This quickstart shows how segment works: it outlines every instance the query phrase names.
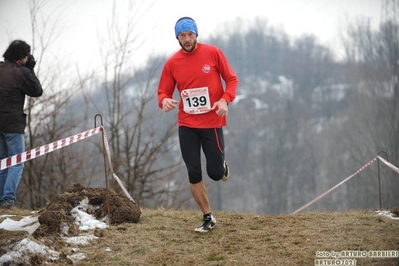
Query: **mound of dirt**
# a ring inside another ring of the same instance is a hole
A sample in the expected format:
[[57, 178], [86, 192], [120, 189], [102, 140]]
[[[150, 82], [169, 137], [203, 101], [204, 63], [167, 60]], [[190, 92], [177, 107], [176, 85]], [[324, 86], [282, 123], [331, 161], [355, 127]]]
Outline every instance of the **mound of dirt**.
[[79, 184], [74, 184], [72, 188], [64, 193], [56, 196], [48, 203], [46, 207], [39, 212], [40, 216], [38, 218], [40, 225], [32, 235], [36, 238], [56, 234], [65, 234], [71, 236], [77, 236], [79, 233], [79, 227], [75, 222], [75, 218], [71, 215], [71, 210], [80, 205], [83, 200], [88, 201], [86, 212], [92, 215], [97, 219], [105, 219], [109, 213], [108, 221], [110, 224], [133, 223], [139, 223], [141, 212], [139, 206], [134, 202], [122, 194], [118, 194], [105, 188], [87, 188]]

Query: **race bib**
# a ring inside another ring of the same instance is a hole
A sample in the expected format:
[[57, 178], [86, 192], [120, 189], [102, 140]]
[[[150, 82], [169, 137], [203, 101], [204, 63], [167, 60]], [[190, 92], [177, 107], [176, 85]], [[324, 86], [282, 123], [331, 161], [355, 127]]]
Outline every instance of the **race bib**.
[[209, 112], [211, 108], [210, 103], [210, 99], [209, 94], [208, 87], [200, 87], [202, 88], [198, 88], [186, 89], [181, 92], [182, 103], [183, 101], [184, 112], [191, 114], [200, 114]]

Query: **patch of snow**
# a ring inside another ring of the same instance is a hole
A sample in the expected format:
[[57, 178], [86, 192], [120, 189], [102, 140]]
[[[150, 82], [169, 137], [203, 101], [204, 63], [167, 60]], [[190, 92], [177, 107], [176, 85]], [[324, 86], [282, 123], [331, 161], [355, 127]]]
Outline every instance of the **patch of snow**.
[[79, 205], [71, 210], [71, 213], [79, 227], [80, 230], [92, 230], [98, 228], [103, 229], [109, 226], [104, 222], [97, 220], [91, 215], [79, 209]]
[[7, 247], [8, 253], [0, 257], [0, 265], [6, 265], [12, 262], [16, 259], [21, 259], [25, 257], [29, 257], [35, 254], [40, 254], [48, 256], [49, 259], [54, 261], [59, 259], [59, 254], [57, 251], [53, 250], [48, 247], [38, 243], [31, 239], [25, 238], [18, 242], [14, 243]]
[[7, 265], [14, 261], [13, 257], [7, 254], [6, 254], [1, 257], [0, 258], [0, 264], [3, 265]]
[[62, 223], [60, 226], [60, 230], [63, 235], [68, 235], [69, 227], [67, 223]]
[[388, 211], [383, 211], [380, 210], [376, 211], [377, 214], [394, 220], [399, 220], [399, 217], [395, 216], [394, 215], [392, 212]]
[[77, 254], [67, 255], [67, 258], [71, 260], [73, 264], [77, 264], [78, 263], [82, 260], [86, 258], [86, 255], [83, 253], [75, 253]]
[[89, 235], [85, 235], [70, 237], [63, 237], [64, 241], [70, 244], [81, 245], [88, 245], [91, 240], [97, 239], [97, 237], [92, 234], [87, 234]]
[[266, 109], [268, 108], [268, 105], [262, 101], [256, 98], [252, 99], [252, 101], [253, 101], [255, 105], [255, 109], [257, 110]]
[[[8, 252], [0, 257], [0, 265], [12, 265], [16, 260], [29, 262], [29, 257], [35, 254], [42, 254], [52, 261], [57, 261], [59, 258], [59, 252], [37, 242], [29, 236], [20, 241], [2, 248]], [[92, 230], [98, 228], [103, 229], [109, 226], [106, 224], [107, 216], [100, 220], [99, 220], [86, 212], [92, 212], [99, 207], [88, 204], [88, 199], [84, 198], [78, 206], [71, 210], [71, 214], [75, 219], [76, 224], [79, 225], [79, 229], [83, 231]], [[2, 215], [0, 218], [7, 218], [0, 223], [0, 229], [11, 231], [28, 231], [30, 235], [40, 226], [37, 215], [27, 216], [18, 221], [15, 221], [9, 218], [16, 215]], [[92, 234], [86, 233], [83, 235], [72, 237], [62, 237], [66, 243], [80, 246], [89, 244], [90, 241], [98, 238]], [[78, 253], [66, 256], [75, 264], [86, 258], [86, 255], [82, 253]], [[68, 231], [68, 224], [62, 224], [60, 229], [62, 234], [66, 235]]]
[[30, 235], [31, 234], [39, 227], [38, 219], [37, 215], [36, 217], [32, 216], [27, 216], [18, 221], [15, 221], [11, 219], [7, 218], [0, 224], [0, 229], [4, 229], [10, 231], [28, 231]]
[[232, 103], [234, 105], [238, 104], [238, 102], [248, 97], [244, 94], [240, 94], [242, 95], [237, 95], [235, 99]]

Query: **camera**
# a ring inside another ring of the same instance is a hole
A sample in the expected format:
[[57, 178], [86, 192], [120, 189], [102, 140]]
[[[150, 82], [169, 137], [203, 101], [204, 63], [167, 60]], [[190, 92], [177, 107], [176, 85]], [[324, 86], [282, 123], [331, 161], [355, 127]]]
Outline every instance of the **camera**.
[[30, 54], [28, 57], [28, 59], [26, 63], [25, 62], [25, 67], [26, 67], [32, 71], [36, 64], [36, 61], [33, 55]]

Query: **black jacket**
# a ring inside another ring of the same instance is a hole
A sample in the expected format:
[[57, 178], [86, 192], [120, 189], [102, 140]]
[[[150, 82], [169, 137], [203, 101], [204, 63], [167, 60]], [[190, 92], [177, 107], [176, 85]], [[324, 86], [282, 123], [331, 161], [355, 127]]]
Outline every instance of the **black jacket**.
[[33, 97], [38, 97], [42, 95], [43, 91], [41, 84], [34, 72], [23, 66], [21, 66], [13, 62], [7, 60], [4, 62], [0, 62], [0, 132], [9, 133], [24, 133], [26, 125], [26, 115], [24, 112], [25, 95]]

